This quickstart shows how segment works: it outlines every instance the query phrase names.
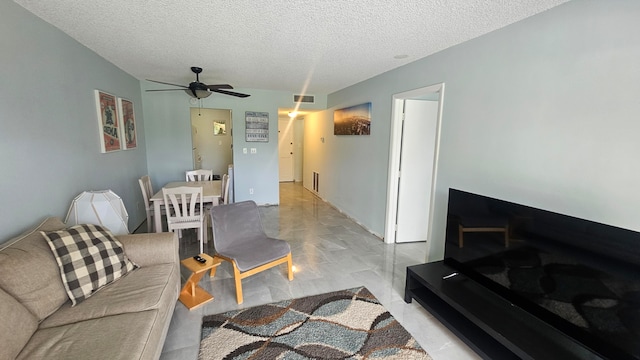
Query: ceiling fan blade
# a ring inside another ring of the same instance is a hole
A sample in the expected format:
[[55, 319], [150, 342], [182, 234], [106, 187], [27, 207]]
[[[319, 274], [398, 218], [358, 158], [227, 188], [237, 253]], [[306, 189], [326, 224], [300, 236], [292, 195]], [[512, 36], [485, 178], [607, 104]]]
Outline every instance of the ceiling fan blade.
[[167, 85], [176, 86], [183, 88], [187, 88], [188, 90], [188, 87], [183, 85], [180, 85], [169, 83], [158, 81], [147, 79], [147, 81], [149, 81], [153, 82]]
[[244, 98], [251, 96], [247, 94], [245, 94], [234, 92], [217, 89], [211, 89], [211, 91], [228, 95], [237, 97]]
[[184, 91], [184, 89], [153, 89], [149, 90], [145, 90], [148, 92], [163, 91]]
[[233, 87], [231, 85], [227, 84], [217, 84], [215, 85], [206, 85], [208, 89], [212, 90], [217, 89], [233, 89]]

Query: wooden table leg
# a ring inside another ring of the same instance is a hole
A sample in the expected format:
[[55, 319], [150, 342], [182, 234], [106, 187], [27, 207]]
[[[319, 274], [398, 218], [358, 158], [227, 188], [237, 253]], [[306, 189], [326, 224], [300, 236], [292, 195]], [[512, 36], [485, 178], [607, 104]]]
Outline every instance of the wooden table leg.
[[179, 300], [190, 310], [191, 310], [209, 301], [213, 300], [213, 296], [207, 292], [202, 288], [198, 285], [199, 281], [206, 272], [201, 272], [199, 273], [193, 273], [189, 278], [180, 293]]

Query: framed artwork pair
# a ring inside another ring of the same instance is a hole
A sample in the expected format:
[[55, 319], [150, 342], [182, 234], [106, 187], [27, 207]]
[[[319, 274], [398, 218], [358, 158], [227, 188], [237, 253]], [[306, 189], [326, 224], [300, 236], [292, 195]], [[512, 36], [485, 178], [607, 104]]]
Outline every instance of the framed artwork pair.
[[103, 91], [95, 90], [95, 96], [97, 115], [99, 126], [101, 152], [106, 153], [121, 150], [128, 150], [137, 148], [137, 139], [134, 106], [132, 101], [122, 98], [117, 98], [113, 95]]

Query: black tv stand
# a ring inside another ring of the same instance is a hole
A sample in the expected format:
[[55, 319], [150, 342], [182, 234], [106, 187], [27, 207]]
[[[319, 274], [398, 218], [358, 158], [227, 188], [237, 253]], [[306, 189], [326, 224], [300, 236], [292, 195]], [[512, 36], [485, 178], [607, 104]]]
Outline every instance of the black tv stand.
[[565, 334], [467, 277], [441, 262], [436, 262], [407, 267], [405, 294], [405, 302], [410, 303], [413, 298], [484, 359], [601, 359], [603, 358]]

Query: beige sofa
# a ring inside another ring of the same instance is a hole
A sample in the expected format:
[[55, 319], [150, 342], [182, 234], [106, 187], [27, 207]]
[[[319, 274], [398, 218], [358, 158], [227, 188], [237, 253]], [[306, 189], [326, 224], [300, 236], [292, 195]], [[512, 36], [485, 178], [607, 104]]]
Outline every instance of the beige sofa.
[[179, 293], [180, 275], [177, 237], [172, 233], [144, 234], [117, 236], [128, 258], [140, 267], [122, 278], [106, 286], [82, 302], [72, 307], [61, 279], [60, 271], [52, 252], [40, 232], [64, 229], [66, 225], [56, 218], [49, 218], [32, 230], [16, 238], [0, 244], [0, 359], [159, 359]]

